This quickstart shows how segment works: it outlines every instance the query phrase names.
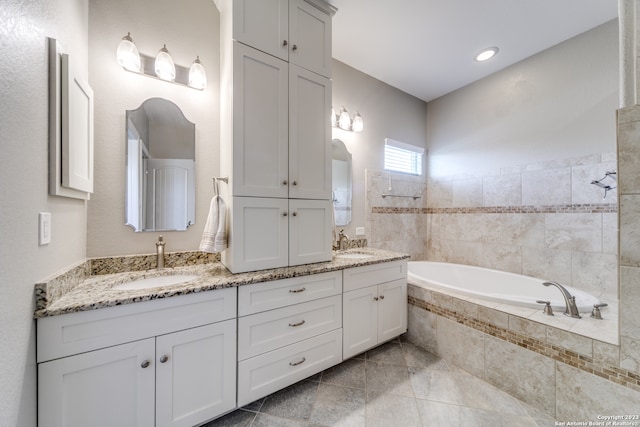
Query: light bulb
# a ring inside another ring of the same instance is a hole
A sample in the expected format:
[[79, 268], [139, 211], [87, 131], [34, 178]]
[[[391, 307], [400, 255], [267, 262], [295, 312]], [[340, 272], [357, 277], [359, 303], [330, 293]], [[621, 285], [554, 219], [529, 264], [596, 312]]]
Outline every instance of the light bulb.
[[189, 73], [189, 86], [193, 88], [202, 90], [206, 87], [207, 81], [206, 73], [204, 68], [200, 61], [198, 56], [194, 61], [190, 68]]
[[155, 72], [158, 77], [165, 80], [172, 81], [175, 79], [175, 66], [172, 58], [165, 44], [156, 57], [155, 62]]
[[351, 120], [349, 115], [347, 111], [344, 107], [342, 107], [338, 123], [338, 125], [341, 129], [346, 130], [351, 130]]
[[141, 66], [141, 62], [139, 53], [129, 33], [121, 39], [121, 40], [117, 48], [117, 54], [116, 54], [118, 63], [124, 68], [130, 71], [136, 72], [140, 72]]
[[359, 132], [363, 131], [364, 127], [363, 120], [361, 116], [360, 116], [358, 112], [356, 112], [352, 123], [352, 131], [355, 132]]

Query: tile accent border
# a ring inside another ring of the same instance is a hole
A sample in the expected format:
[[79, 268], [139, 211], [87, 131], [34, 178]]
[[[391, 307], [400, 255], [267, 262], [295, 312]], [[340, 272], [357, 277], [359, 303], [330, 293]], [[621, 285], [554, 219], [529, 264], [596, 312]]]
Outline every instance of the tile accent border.
[[[640, 392], [640, 376], [625, 369], [596, 361], [593, 357], [586, 356], [556, 345], [497, 326], [485, 321], [417, 298], [413, 296], [408, 296], [408, 303], [416, 307], [473, 329], [480, 332], [513, 344], [554, 360], [560, 362], [634, 390]], [[536, 323], [524, 318], [524, 322]]]
[[377, 214], [484, 214], [488, 213], [495, 214], [519, 214], [542, 213], [615, 213], [618, 211], [617, 204], [569, 204], [565, 205], [557, 205], [537, 206], [533, 205], [525, 206], [498, 206], [476, 207], [427, 208], [395, 207], [372, 207], [372, 213]]

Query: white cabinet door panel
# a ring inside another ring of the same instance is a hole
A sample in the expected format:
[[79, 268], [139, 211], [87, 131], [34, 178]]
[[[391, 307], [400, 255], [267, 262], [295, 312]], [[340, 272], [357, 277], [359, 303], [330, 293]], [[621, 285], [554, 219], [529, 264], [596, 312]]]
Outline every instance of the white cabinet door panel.
[[289, 11], [289, 0], [223, 0], [233, 3], [233, 38], [243, 43], [287, 61], [289, 49], [288, 43]]
[[330, 200], [299, 200], [289, 199], [290, 212], [289, 219], [289, 265], [298, 265], [332, 260], [332, 235], [331, 231], [332, 223], [332, 207]]
[[302, 67], [326, 77], [330, 77], [332, 56], [331, 49], [331, 17], [317, 8], [301, 0], [291, 0], [289, 16], [290, 20], [290, 26], [289, 30], [291, 47], [289, 54], [289, 61]]
[[395, 281], [384, 283], [378, 286], [378, 342], [382, 343], [406, 332], [407, 328], [407, 283], [406, 279], [401, 279]]
[[157, 378], [156, 427], [190, 427], [235, 408], [235, 399], [236, 321], [230, 320], [157, 337], [156, 346], [156, 372]]
[[289, 72], [289, 103], [290, 107], [289, 134], [289, 198], [331, 200], [331, 129], [330, 125], [331, 97], [331, 81], [314, 73], [308, 71], [294, 65], [290, 65]]
[[39, 427], [154, 427], [155, 368], [154, 359], [155, 340], [151, 338], [142, 340], [38, 364], [38, 411]]
[[233, 175], [230, 182], [233, 196], [288, 197], [288, 63], [238, 43], [234, 43], [233, 130]]
[[377, 287], [373, 286], [365, 288], [343, 293], [343, 331], [344, 335], [343, 358], [347, 359], [377, 345], [378, 313], [377, 300]]

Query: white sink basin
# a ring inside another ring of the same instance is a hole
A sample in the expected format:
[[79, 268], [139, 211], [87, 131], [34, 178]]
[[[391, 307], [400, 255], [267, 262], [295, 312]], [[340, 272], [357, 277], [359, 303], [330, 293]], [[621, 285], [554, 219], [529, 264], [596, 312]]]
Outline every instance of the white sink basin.
[[361, 253], [347, 253], [343, 254], [338, 254], [337, 256], [338, 258], [353, 259], [362, 259], [371, 258], [374, 256], [373, 255]]
[[182, 275], [168, 275], [145, 278], [123, 283], [113, 287], [113, 289], [122, 290], [137, 290], [154, 288], [159, 287], [175, 285], [185, 283], [198, 278], [198, 275], [188, 275], [184, 274]]

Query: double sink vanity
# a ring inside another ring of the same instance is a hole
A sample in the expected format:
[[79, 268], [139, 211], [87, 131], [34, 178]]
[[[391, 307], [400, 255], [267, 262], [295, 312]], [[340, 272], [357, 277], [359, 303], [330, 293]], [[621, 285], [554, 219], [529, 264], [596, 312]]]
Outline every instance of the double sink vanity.
[[407, 328], [407, 255], [369, 248], [333, 252], [332, 261], [244, 273], [233, 274], [217, 260], [192, 254], [186, 265], [157, 270], [123, 271], [117, 261], [107, 268], [96, 267], [100, 260], [90, 260], [62, 275], [36, 285], [37, 357], [39, 380], [39, 426], [192, 426], [199, 425], [319, 372], [405, 332]]

